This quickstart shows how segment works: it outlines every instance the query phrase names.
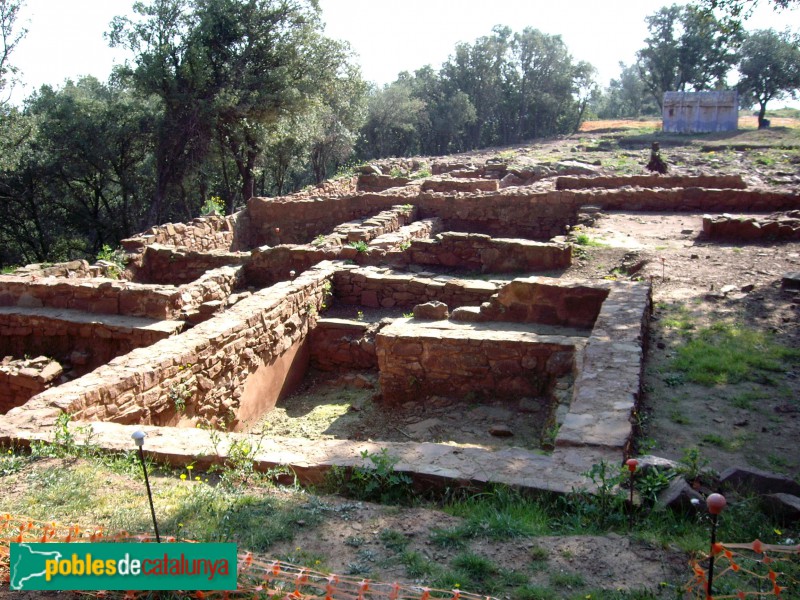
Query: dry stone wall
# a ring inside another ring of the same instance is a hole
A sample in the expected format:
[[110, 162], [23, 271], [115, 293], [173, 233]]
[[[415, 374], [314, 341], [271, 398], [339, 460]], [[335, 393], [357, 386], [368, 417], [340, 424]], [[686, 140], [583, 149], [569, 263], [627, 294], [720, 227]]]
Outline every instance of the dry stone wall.
[[75, 374], [80, 375], [106, 363], [136, 348], [147, 347], [160, 340], [179, 333], [183, 326], [182, 322], [107, 315], [101, 316], [63, 309], [0, 307], [0, 355], [9, 355], [17, 357], [42, 354], [72, 365]]
[[293, 274], [298, 274], [322, 261], [329, 260], [336, 260], [340, 254], [341, 246], [329, 246], [317, 247], [306, 245], [291, 245], [287, 244], [274, 247], [261, 247], [252, 251], [249, 259], [244, 266], [244, 276], [247, 286], [263, 287], [291, 279]]
[[624, 188], [613, 190], [605, 190], [599, 189], [583, 191], [577, 190], [560, 192], [564, 201], [577, 205], [594, 205], [610, 210], [652, 211], [681, 212], [685, 211], [706, 212], [710, 211], [731, 212], [768, 212], [796, 207], [800, 198], [797, 193], [757, 190], [684, 188], [668, 189]]
[[346, 265], [334, 275], [333, 291], [336, 304], [357, 305], [372, 308], [414, 307], [414, 305], [436, 300], [444, 303], [452, 308], [465, 305], [477, 306], [486, 301], [497, 291], [498, 285], [492, 282], [465, 280], [443, 276], [430, 278], [397, 272], [387, 272], [368, 267], [363, 269], [350, 265]]
[[404, 245], [409, 245], [414, 239], [429, 239], [434, 235], [441, 231], [441, 220], [437, 218], [429, 218], [427, 219], [422, 219], [401, 227], [396, 231], [385, 233], [371, 240], [369, 244], [370, 250], [376, 249], [385, 251], [402, 250]]
[[495, 192], [499, 190], [499, 181], [496, 179], [488, 179], [468, 177], [460, 177], [454, 178], [447, 176], [430, 178], [423, 181], [421, 187], [422, 192], [456, 193], [459, 192]]
[[416, 201], [422, 218], [438, 216], [442, 221], [443, 230], [450, 231], [488, 234], [494, 237], [513, 238], [522, 238], [530, 240], [546, 240], [564, 233], [566, 224], [573, 224], [577, 221], [578, 205], [570, 198], [564, 198], [560, 192], [530, 193], [516, 191], [511, 193], [456, 195], [449, 193], [422, 192]]
[[710, 239], [751, 241], [794, 240], [800, 239], [800, 209], [783, 213], [778, 213], [762, 217], [746, 216], [736, 216], [725, 214], [718, 216], [703, 215], [703, 234]]
[[413, 319], [400, 319], [381, 330], [376, 339], [382, 401], [391, 405], [414, 401], [423, 401], [428, 396], [484, 399], [511, 399], [548, 397], [557, 379], [573, 371], [577, 340], [561, 336], [540, 336], [530, 332], [493, 327], [462, 329], [415, 323]]
[[139, 283], [178, 285], [190, 283], [202, 277], [209, 271], [223, 267], [242, 265], [251, 255], [247, 252], [199, 251], [152, 244], [145, 249], [141, 268], [137, 270], [135, 281]]
[[274, 198], [251, 198], [247, 207], [250, 222], [249, 247], [254, 248], [265, 245], [276, 246], [280, 244], [304, 244], [312, 242], [317, 236], [329, 234], [336, 227], [343, 223], [367, 218], [398, 204], [403, 204], [408, 201], [403, 197], [396, 195], [385, 195], [377, 194], [359, 194], [340, 197], [299, 198], [294, 197]]
[[380, 174], [362, 174], [358, 176], [357, 190], [363, 192], [381, 192], [386, 190], [405, 186], [411, 182], [411, 179], [406, 177], [398, 177]]
[[63, 371], [59, 363], [44, 356], [40, 356], [34, 359], [14, 360], [10, 356], [6, 356], [0, 363], [0, 415], [26, 402], [33, 396], [56, 384]]
[[691, 187], [717, 189], [745, 189], [747, 185], [740, 175], [711, 175], [689, 176], [642, 175], [616, 176], [574, 177], [563, 176], [556, 179], [556, 190], [603, 188], [613, 189], [629, 186], [647, 188], [684, 188]]
[[343, 319], [331, 318], [321, 318], [312, 332], [310, 339], [311, 353], [310, 360], [313, 367], [326, 371], [357, 370], [376, 369], [378, 365], [374, 338], [380, 325]]
[[534, 323], [581, 328], [592, 328], [609, 293], [609, 288], [575, 282], [536, 277], [517, 279], [505, 286], [485, 305], [480, 307], [480, 321]]
[[23, 406], [9, 412], [7, 419], [23, 424], [47, 416], [51, 418], [61, 410], [73, 413], [76, 419], [165, 425], [198, 421], [236, 427], [241, 400], [247, 392], [248, 383], [262, 369], [276, 362], [303, 342], [316, 321], [317, 315], [328, 293], [334, 268], [329, 263], [307, 271], [291, 282], [285, 282], [260, 291], [235, 304], [222, 316], [207, 321], [180, 335], [163, 340], [147, 348], [137, 349], [113, 360], [79, 379], [39, 394]]
[[160, 226], [152, 227], [143, 233], [128, 239], [122, 240], [122, 246], [127, 253], [142, 253], [147, 246], [154, 244], [184, 248], [188, 250], [203, 251], [219, 250], [224, 251], [232, 251], [244, 249], [245, 240], [241, 235], [247, 228], [247, 215], [241, 211], [227, 217], [219, 216], [210, 216], [197, 218], [187, 223], [168, 223]]
[[31, 264], [19, 268], [14, 271], [13, 275], [23, 277], [23, 276], [39, 278], [43, 277], [80, 278], [84, 278], [100, 276], [100, 269], [91, 267], [87, 261], [83, 260], [76, 260], [61, 263], [51, 264]]
[[94, 279], [76, 280], [57, 278], [32, 279], [28, 277], [0, 276], [0, 306], [13, 306], [25, 308], [46, 308], [75, 310], [90, 313], [120, 315], [160, 319], [176, 319], [187, 312], [195, 309], [205, 302], [223, 299], [233, 291], [240, 282], [240, 269], [233, 267], [226, 267], [207, 273], [196, 281], [181, 287], [152, 285], [105, 279]]
[[579, 363], [570, 407], [556, 439], [556, 446], [561, 448], [580, 447], [600, 447], [617, 451], [621, 455], [627, 451], [633, 435], [635, 414], [641, 397], [641, 385], [647, 342], [647, 326], [651, 312], [651, 290], [649, 285], [641, 282], [610, 282], [597, 285], [607, 288], [609, 293], [603, 304]]
[[437, 235], [434, 239], [413, 240], [404, 254], [408, 264], [453, 268], [488, 273], [527, 272], [567, 268], [571, 263], [571, 248], [568, 244], [535, 242], [530, 240], [494, 238], [487, 235], [448, 232]]
[[[763, 212], [794, 207], [799, 199], [796, 193], [742, 189], [739, 177], [658, 178], [644, 176], [640, 177], [606, 178], [608, 186], [618, 179], [625, 185], [702, 185], [731, 186], [726, 189], [707, 189], [699, 187], [602, 189], [598, 188], [537, 192], [514, 186], [498, 192], [474, 191], [453, 191], [459, 179], [441, 180], [433, 187], [439, 191], [422, 191], [415, 185], [379, 193], [364, 193], [326, 198], [252, 198], [248, 204], [250, 231], [248, 236], [251, 247], [309, 243], [319, 236], [326, 236], [343, 223], [366, 220], [397, 205], [411, 204], [418, 208], [418, 219], [440, 218], [442, 231], [478, 233], [495, 237], [546, 240], [564, 233], [566, 225], [575, 225], [581, 205], [595, 205], [610, 210], [674, 210]], [[355, 231], [354, 237], [362, 241], [366, 237]], [[574, 178], [586, 183], [592, 178]], [[496, 184], [497, 180], [477, 180]]]
[[416, 208], [409, 204], [404, 206], [395, 206], [390, 210], [383, 211], [375, 215], [359, 221], [344, 223], [334, 228], [334, 232], [340, 236], [343, 242], [351, 243], [358, 242], [368, 242], [384, 234], [396, 232], [402, 227], [408, 225], [416, 219]]

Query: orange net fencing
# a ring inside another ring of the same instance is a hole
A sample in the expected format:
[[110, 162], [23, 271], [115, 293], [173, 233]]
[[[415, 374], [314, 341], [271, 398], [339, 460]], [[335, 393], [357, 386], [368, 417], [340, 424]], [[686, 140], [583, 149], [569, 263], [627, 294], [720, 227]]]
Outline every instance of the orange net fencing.
[[[459, 590], [442, 590], [397, 583], [386, 583], [316, 571], [305, 567], [267, 558], [248, 552], [240, 552], [238, 556], [238, 590], [229, 592], [187, 592], [187, 597], [207, 599], [216, 598], [261, 598], [293, 600], [318, 599], [335, 600], [495, 600], [490, 597], [473, 594]], [[0, 583], [8, 585], [10, 578], [10, 542], [155, 542], [154, 537], [148, 534], [134, 535], [125, 532], [107, 533], [100, 527], [85, 528], [41, 521], [8, 514], [0, 514]], [[148, 592], [81, 592], [96, 597], [133, 599], [139, 595], [146, 596]], [[193, 541], [163, 536], [162, 542], [189, 542]]]
[[724, 599], [769, 598], [786, 598], [785, 592], [790, 588], [797, 589], [800, 575], [797, 558], [800, 557], [800, 545], [784, 545], [766, 544], [756, 539], [753, 543], [716, 543], [713, 548], [715, 562], [712, 592], [719, 591], [711, 596], [708, 595], [709, 574], [707, 569], [701, 566], [699, 560], [692, 561], [693, 577], [687, 586], [687, 591], [697, 598], [720, 600]]

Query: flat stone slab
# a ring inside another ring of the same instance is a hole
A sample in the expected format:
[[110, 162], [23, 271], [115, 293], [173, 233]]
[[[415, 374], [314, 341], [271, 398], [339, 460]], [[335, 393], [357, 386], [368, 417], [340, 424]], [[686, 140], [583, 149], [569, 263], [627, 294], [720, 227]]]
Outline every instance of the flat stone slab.
[[44, 308], [33, 308], [13, 306], [0, 306], [0, 315], [16, 315], [43, 318], [63, 322], [81, 324], [100, 324], [108, 328], [121, 331], [144, 330], [164, 333], [170, 335], [180, 332], [184, 325], [184, 321], [170, 320], [160, 320], [141, 317], [89, 313], [82, 311], [66, 309]]
[[[129, 451], [135, 448], [130, 434], [140, 429], [146, 433], [144, 449], [151, 457], [177, 466], [193, 463], [202, 469], [225, 461], [232, 443], [248, 438], [258, 450], [254, 456], [256, 468], [263, 471], [276, 466], [289, 466], [303, 484], [321, 483], [331, 467], [372, 467], [371, 461], [362, 457], [364, 451], [370, 454], [379, 453], [385, 448], [390, 455], [399, 459], [395, 470], [409, 473], [412, 477], [432, 483], [459, 482], [463, 484], [478, 485], [494, 482], [535, 490], [566, 494], [574, 488], [594, 489], [592, 482], [583, 475], [595, 463], [602, 460], [618, 462], [619, 454], [600, 451], [563, 452], [559, 450], [549, 455], [518, 448], [510, 448], [494, 451], [476, 447], [429, 443], [405, 443], [374, 441], [318, 440], [312, 443], [300, 438], [262, 437], [253, 434], [219, 433], [216, 443], [208, 431], [202, 429], [125, 425], [103, 422], [91, 422], [91, 443], [110, 451]], [[14, 430], [0, 415], [0, 443], [13, 439], [24, 442], [53, 440], [52, 429]], [[70, 427], [80, 444], [82, 437], [78, 428], [88, 423], [71, 423]]]
[[382, 330], [385, 335], [423, 335], [427, 333], [438, 333], [444, 337], [449, 336], [457, 337], [472, 336], [477, 338], [506, 339], [520, 341], [528, 340], [534, 342], [536, 338], [542, 343], [570, 343], [565, 341], [570, 338], [579, 338], [572, 343], [585, 343], [590, 334], [591, 330], [529, 323], [499, 322], [471, 322], [444, 320], [428, 321], [410, 318], [399, 318]]

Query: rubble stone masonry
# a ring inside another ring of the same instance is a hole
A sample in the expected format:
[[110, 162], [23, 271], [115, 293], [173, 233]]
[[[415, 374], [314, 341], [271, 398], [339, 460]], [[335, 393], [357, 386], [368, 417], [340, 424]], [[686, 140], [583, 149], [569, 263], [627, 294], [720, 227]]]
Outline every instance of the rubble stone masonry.
[[13, 306], [25, 308], [47, 308], [75, 310], [90, 313], [132, 316], [156, 319], [175, 319], [183, 312], [194, 309], [204, 302], [223, 299], [238, 285], [240, 274], [238, 268], [224, 267], [205, 274], [195, 281], [180, 287], [152, 285], [105, 279], [68, 279], [51, 277], [32, 280], [27, 277], [0, 274], [0, 306]]
[[61, 410], [73, 413], [78, 420], [169, 425], [198, 420], [218, 424], [224, 419], [226, 426], [236, 428], [239, 424], [240, 400], [248, 394], [248, 383], [258, 378], [258, 371], [276, 364], [285, 354], [295, 351], [315, 324], [319, 310], [329, 292], [333, 267], [328, 264], [310, 269], [295, 279], [260, 291], [242, 300], [226, 311], [224, 315], [204, 322], [183, 334], [160, 341], [147, 348], [136, 349], [78, 379], [38, 395], [22, 407], [10, 411], [6, 418], [23, 423], [49, 413], [51, 418]]

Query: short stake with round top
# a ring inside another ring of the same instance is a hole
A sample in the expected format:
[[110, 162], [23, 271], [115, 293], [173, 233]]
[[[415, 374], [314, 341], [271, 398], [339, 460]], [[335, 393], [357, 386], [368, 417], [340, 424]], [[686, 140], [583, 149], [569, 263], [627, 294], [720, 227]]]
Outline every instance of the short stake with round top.
[[148, 474], [144, 458], [143, 450], [144, 438], [146, 437], [146, 433], [140, 430], [138, 430], [131, 435], [138, 449], [138, 453], [141, 465], [143, 470], [152, 519], [154, 527], [156, 542], [160, 544], [160, 538], [149, 481]]
[[630, 489], [629, 514], [629, 531], [632, 530], [633, 521], [634, 499], [634, 478], [636, 470], [638, 466], [638, 461], [633, 458], [629, 458], [625, 463], [629, 471], [630, 477], [630, 483], [629, 481]]
[[706, 502], [711, 518], [712, 523], [711, 532], [711, 543], [709, 563], [708, 584], [706, 598], [710, 600], [713, 598], [713, 583], [716, 537], [716, 531], [718, 516], [726, 506], [727, 502], [724, 496], [717, 493], [713, 493], [707, 497]]

